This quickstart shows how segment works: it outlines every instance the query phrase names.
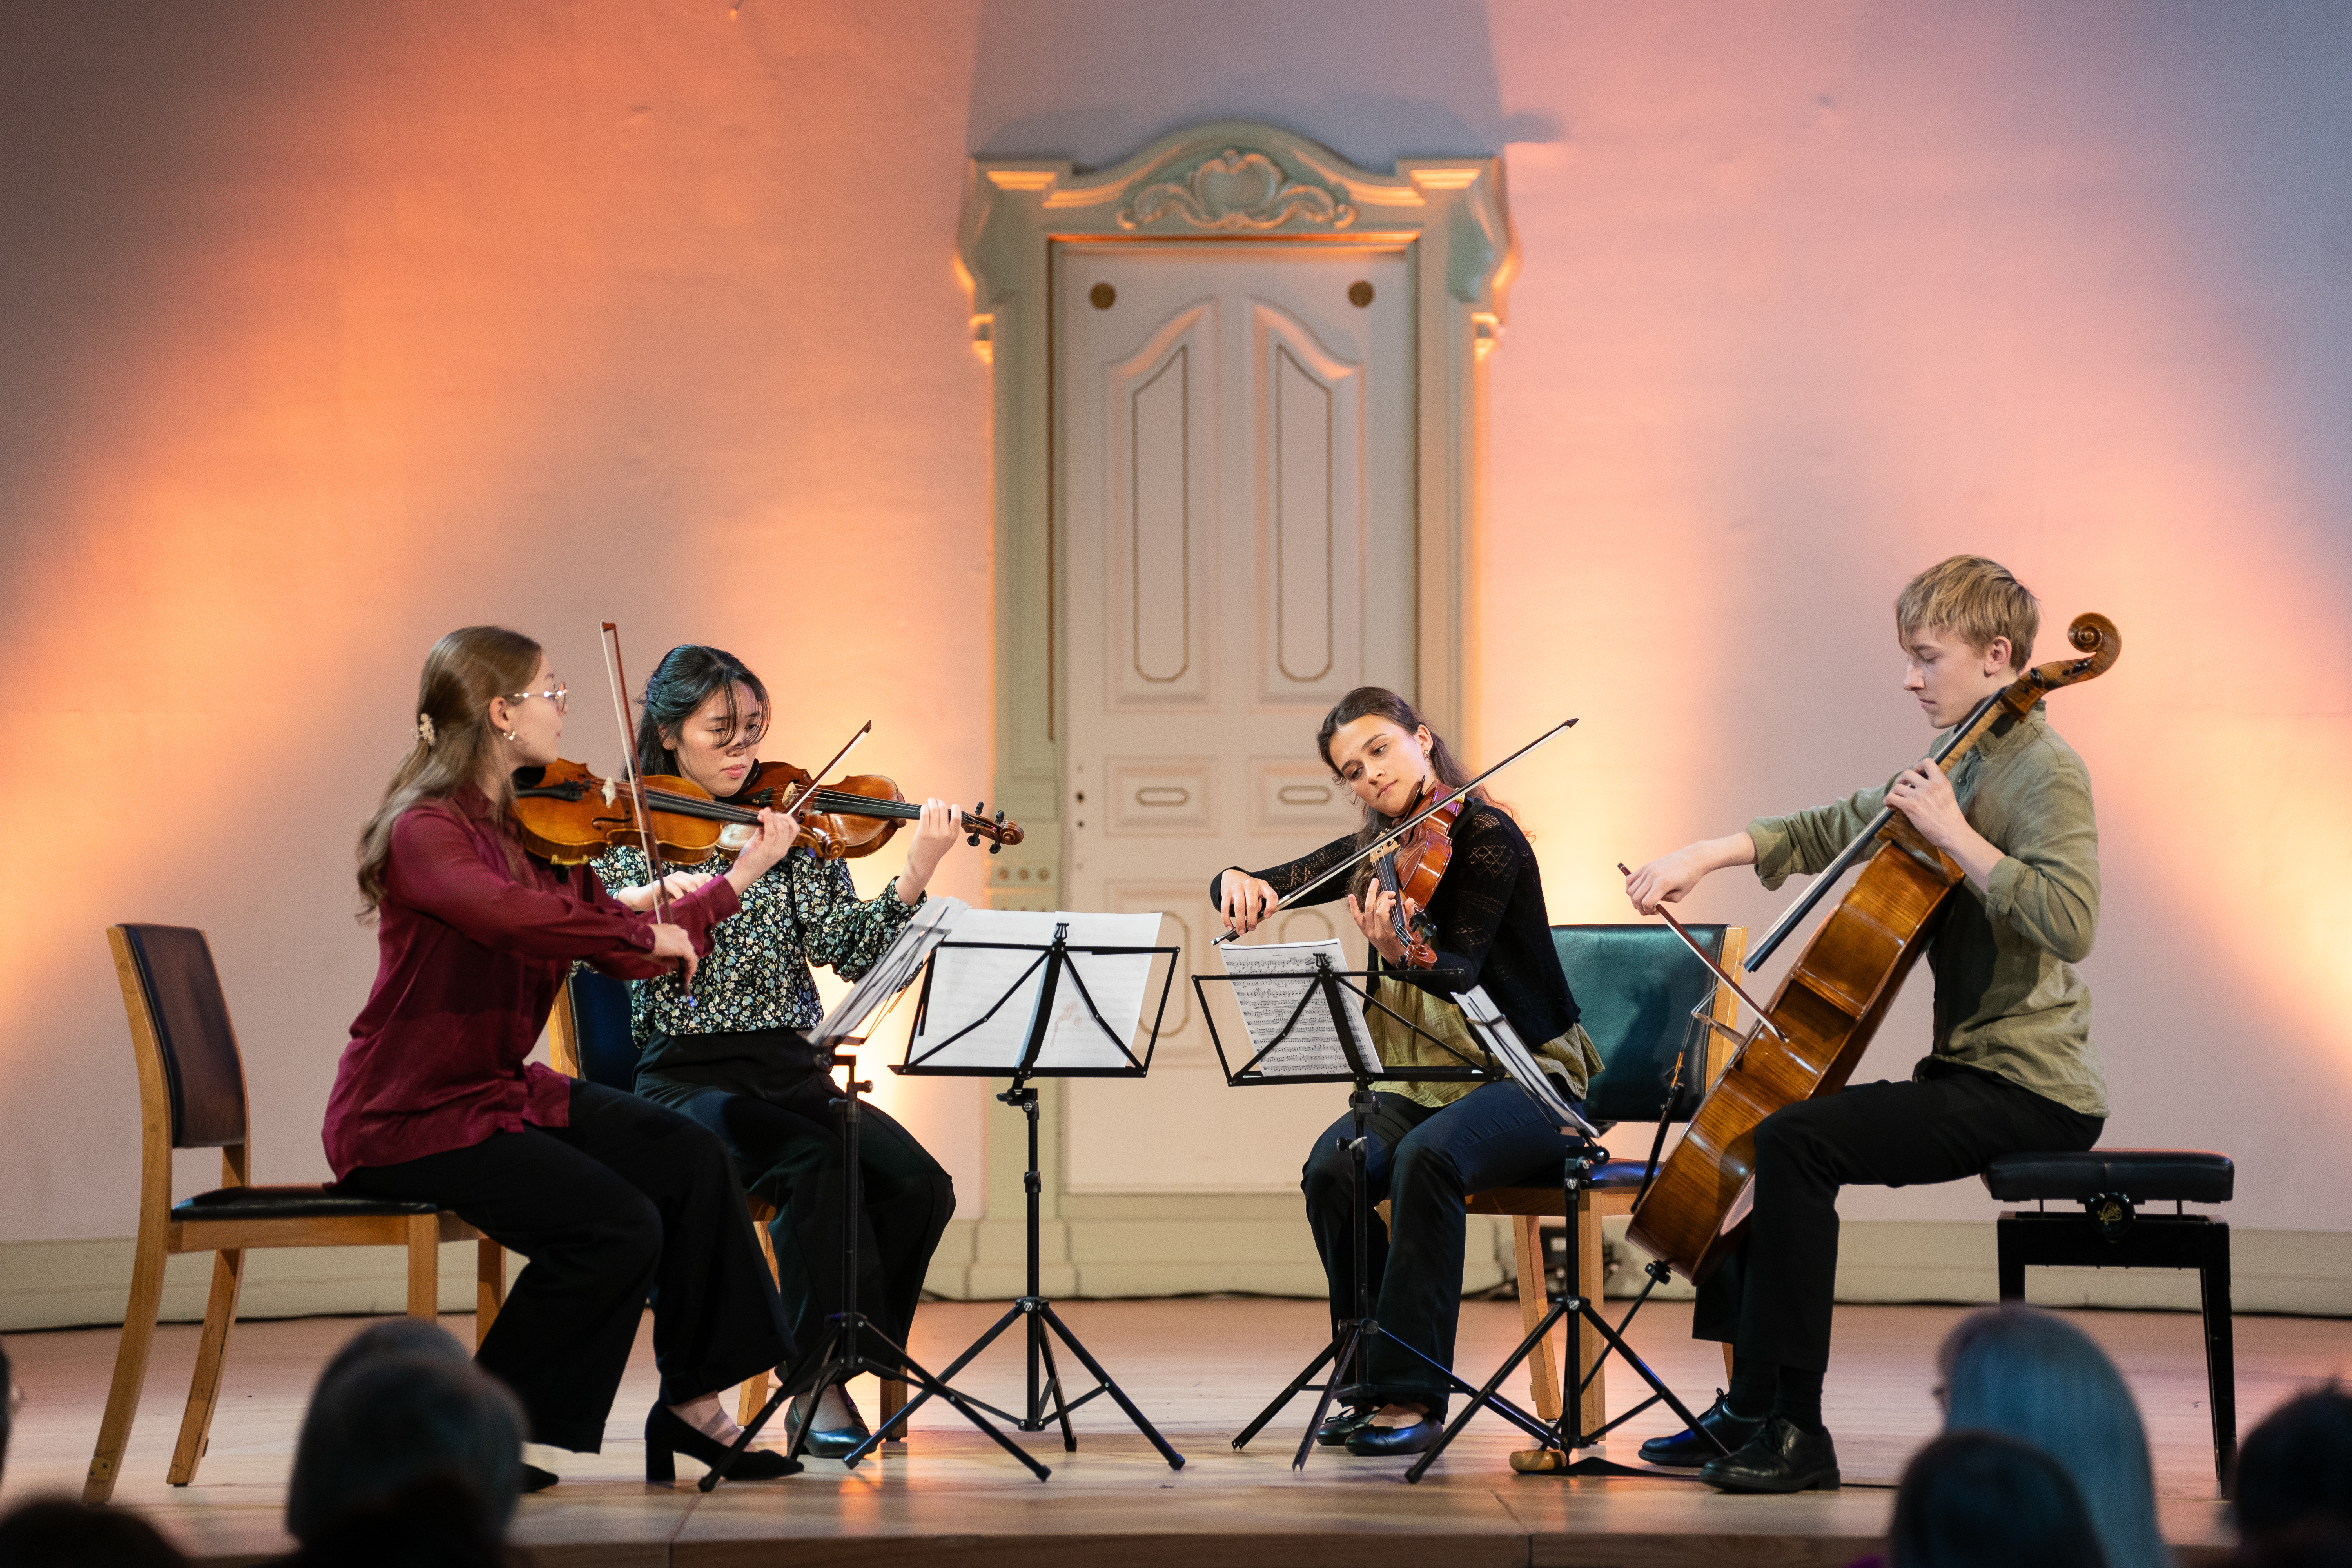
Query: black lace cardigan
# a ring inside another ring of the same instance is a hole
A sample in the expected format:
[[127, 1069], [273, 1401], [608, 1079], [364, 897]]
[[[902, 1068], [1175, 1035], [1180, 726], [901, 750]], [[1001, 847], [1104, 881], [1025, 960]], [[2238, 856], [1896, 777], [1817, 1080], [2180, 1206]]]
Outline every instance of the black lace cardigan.
[[[1510, 816], [1475, 801], [1456, 821], [1451, 863], [1430, 904], [1438, 963], [1431, 969], [1394, 968], [1372, 952], [1371, 966], [1444, 996], [1481, 984], [1530, 1048], [1560, 1037], [1580, 1016], [1552, 942], [1538, 867], [1529, 844]], [[1286, 896], [1349, 856], [1356, 845], [1351, 834], [1283, 865], [1250, 873]], [[1347, 871], [1332, 878], [1300, 902], [1319, 903], [1343, 900], [1355, 874]], [[1209, 886], [1212, 903], [1222, 908], [1222, 869]]]

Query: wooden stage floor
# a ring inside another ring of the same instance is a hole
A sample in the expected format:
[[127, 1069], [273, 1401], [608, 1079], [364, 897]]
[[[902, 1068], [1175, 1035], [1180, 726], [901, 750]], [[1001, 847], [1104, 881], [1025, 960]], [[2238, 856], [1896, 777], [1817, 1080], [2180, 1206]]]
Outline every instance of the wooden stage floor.
[[[1322, 1309], [1305, 1301], [1213, 1299], [1067, 1304], [1065, 1317], [1189, 1461], [1172, 1473], [1106, 1398], [1078, 1413], [1079, 1452], [1064, 1453], [1056, 1434], [1018, 1438], [1054, 1470], [1042, 1484], [938, 1405], [918, 1415], [912, 1444], [850, 1471], [827, 1461], [785, 1481], [723, 1486], [715, 1493], [643, 1484], [640, 1422], [656, 1386], [649, 1347], [641, 1338], [604, 1454], [569, 1465], [562, 1486], [521, 1502], [515, 1536], [541, 1564], [897, 1563], [951, 1552], [970, 1568], [1062, 1563], [1359, 1565], [1396, 1538], [1409, 1538], [1414, 1561], [1450, 1564], [1844, 1564], [1869, 1549], [1885, 1528], [1902, 1463], [1937, 1426], [1931, 1354], [1958, 1308], [1841, 1308], [1826, 1405], [1849, 1489], [1791, 1498], [1734, 1498], [1674, 1480], [1563, 1480], [1509, 1472], [1514, 1429], [1483, 1415], [1420, 1486], [1401, 1483], [1405, 1464], [1321, 1451], [1295, 1477], [1288, 1460], [1308, 1409], [1302, 1401], [1241, 1454], [1229, 1440], [1314, 1350]], [[201, 1563], [245, 1563], [290, 1548], [279, 1522], [293, 1440], [315, 1372], [362, 1321], [319, 1319], [245, 1324], [236, 1331], [208, 1455], [193, 1487], [173, 1489], [163, 1481], [194, 1352], [193, 1326], [162, 1330], [117, 1502], [149, 1516]], [[2229, 1541], [2212, 1479], [2198, 1321], [2188, 1313], [2074, 1313], [2129, 1376], [2151, 1430], [2167, 1533], [2189, 1563], [2218, 1561]], [[78, 1491], [93, 1440], [118, 1334], [100, 1330], [13, 1334], [5, 1342], [26, 1394], [0, 1489], [0, 1507], [37, 1492]], [[2242, 1431], [2301, 1385], [2352, 1373], [2352, 1321], [2247, 1317], [2236, 1323]], [[1633, 1339], [1685, 1397], [1701, 1404], [1722, 1380], [1719, 1354], [1687, 1339], [1687, 1306], [1661, 1302], [1645, 1310]], [[915, 1352], [937, 1367], [1003, 1310], [1000, 1304], [940, 1302], [923, 1309]], [[1482, 1375], [1517, 1342], [1515, 1305], [1471, 1301], [1464, 1309], [1460, 1362]], [[1019, 1361], [999, 1342], [967, 1386], [1002, 1405], [1018, 1402]], [[1633, 1422], [1610, 1447], [1629, 1461], [1634, 1443], [1672, 1425], [1661, 1406]], [[1612, 1406], [1629, 1407], [1638, 1384], [1621, 1373], [1610, 1382]]]

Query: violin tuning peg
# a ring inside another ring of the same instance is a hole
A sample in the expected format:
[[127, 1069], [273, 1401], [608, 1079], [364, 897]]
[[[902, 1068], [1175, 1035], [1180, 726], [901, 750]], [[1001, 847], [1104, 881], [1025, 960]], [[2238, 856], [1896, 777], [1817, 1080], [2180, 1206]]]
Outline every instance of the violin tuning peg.
[[1001, 854], [1003, 847], [1001, 842], [992, 842], [989, 852], [992, 856]]
[[967, 842], [970, 847], [977, 847], [980, 842], [979, 835], [975, 834], [968, 837]]

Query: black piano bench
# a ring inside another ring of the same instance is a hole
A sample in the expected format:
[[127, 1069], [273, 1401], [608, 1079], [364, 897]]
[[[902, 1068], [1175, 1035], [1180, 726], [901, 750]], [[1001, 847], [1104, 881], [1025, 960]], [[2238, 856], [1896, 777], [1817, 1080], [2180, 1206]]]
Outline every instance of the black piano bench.
[[[2022, 1300], [2028, 1267], [2191, 1268], [2199, 1271], [2217, 1479], [2226, 1489], [2236, 1449], [2229, 1228], [2221, 1220], [2181, 1213], [2180, 1204], [2224, 1204], [2232, 1197], [2234, 1168], [2229, 1156], [2210, 1152], [2146, 1149], [2095, 1149], [2087, 1152], [2009, 1154], [1994, 1160], [1981, 1176], [1991, 1197], [2003, 1202], [2079, 1202], [2082, 1212], [2004, 1211], [1997, 1221], [1999, 1293], [2003, 1301]], [[2173, 1214], [2140, 1214], [2141, 1205], [2173, 1202]]]

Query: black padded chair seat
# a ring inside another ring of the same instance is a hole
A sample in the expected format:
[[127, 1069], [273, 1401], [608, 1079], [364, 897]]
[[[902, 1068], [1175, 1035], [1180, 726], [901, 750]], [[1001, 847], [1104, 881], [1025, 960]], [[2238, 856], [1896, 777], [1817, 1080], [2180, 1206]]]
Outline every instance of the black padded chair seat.
[[427, 1202], [388, 1199], [315, 1184], [253, 1185], [213, 1190], [174, 1204], [170, 1215], [174, 1221], [261, 1220], [308, 1218], [348, 1218], [431, 1215], [439, 1212], [436, 1205]]
[[2231, 1158], [2219, 1152], [2184, 1150], [2095, 1149], [2075, 1152], [2013, 1153], [1995, 1159], [1981, 1175], [1990, 1196], [2000, 1201], [2086, 1200], [2108, 1194], [2119, 1194], [2137, 1203], [2177, 1201], [2210, 1204], [2227, 1203], [2232, 1198], [2234, 1168]]

